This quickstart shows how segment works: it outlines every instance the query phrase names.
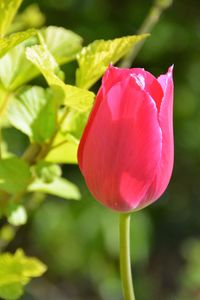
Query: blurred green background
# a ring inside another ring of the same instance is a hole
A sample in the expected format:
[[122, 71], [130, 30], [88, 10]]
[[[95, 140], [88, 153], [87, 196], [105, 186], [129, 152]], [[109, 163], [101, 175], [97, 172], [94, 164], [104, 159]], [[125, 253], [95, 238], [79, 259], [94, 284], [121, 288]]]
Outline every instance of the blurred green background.
[[[169, 187], [160, 201], [140, 212], [133, 214], [132, 219], [132, 242], [133, 274], [137, 299], [142, 300], [195, 300], [200, 299], [200, 82], [200, 2], [196, 0], [175, 0], [173, 4], [163, 15], [134, 62], [134, 67], [144, 67], [157, 76], [165, 72], [170, 64], [175, 64], [174, 74], [175, 88], [174, 119], [175, 141], [175, 162], [173, 175]], [[41, 278], [33, 281], [27, 288], [23, 300], [68, 300], [122, 300], [118, 261], [118, 215], [108, 210], [93, 200], [87, 189], [77, 166], [65, 165], [63, 169], [66, 176], [78, 185], [82, 193], [82, 200], [78, 202], [69, 202], [58, 198], [48, 197], [30, 217], [28, 223], [20, 228], [14, 240], [6, 249], [12, 251], [21, 246], [27, 254], [37, 256], [48, 265], [48, 272]], [[35, 1], [25, 0], [21, 10], [32, 3], [37, 3], [46, 17], [46, 25], [57, 25], [70, 29], [83, 36], [85, 45], [94, 40], [100, 38], [108, 39], [136, 33], [152, 5], [152, 1], [140, 0], [41, 0]], [[16, 153], [19, 149], [23, 138], [13, 128], [7, 133], [12, 138]], [[66, 74], [66, 81], [73, 81], [75, 62], [62, 67]]]

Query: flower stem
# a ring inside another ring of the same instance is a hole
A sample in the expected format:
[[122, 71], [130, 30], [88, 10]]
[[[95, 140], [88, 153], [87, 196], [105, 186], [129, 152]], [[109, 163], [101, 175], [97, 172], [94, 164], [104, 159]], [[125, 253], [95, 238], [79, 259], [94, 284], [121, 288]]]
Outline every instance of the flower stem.
[[131, 267], [130, 246], [130, 219], [131, 215], [127, 213], [123, 214], [120, 214], [120, 223], [119, 227], [120, 243], [120, 268], [122, 284], [124, 297], [124, 300], [135, 300], [135, 298], [132, 279]]
[[[154, 0], [153, 6], [151, 8], [143, 23], [142, 24], [137, 33], [138, 34], [150, 33], [154, 27], [158, 22], [163, 12], [172, 4], [172, 0]], [[133, 48], [129, 53], [125, 56], [120, 65], [120, 67], [126, 68], [130, 68], [132, 65], [135, 58], [143, 45], [145, 41], [146, 40], [143, 40], [135, 46]]]

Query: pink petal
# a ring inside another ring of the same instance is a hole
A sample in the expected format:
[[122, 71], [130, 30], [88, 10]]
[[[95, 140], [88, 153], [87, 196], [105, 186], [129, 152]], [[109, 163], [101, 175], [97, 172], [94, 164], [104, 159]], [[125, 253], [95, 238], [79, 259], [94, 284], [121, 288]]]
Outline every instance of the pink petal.
[[138, 207], [146, 195], [159, 166], [162, 143], [162, 136], [158, 121], [158, 113], [155, 103], [147, 92], [141, 89], [134, 77], [129, 76], [127, 78], [110, 87], [106, 98], [102, 99], [102, 93], [98, 95], [93, 112], [81, 143], [79, 153], [79, 162], [81, 162], [81, 168], [87, 184], [90, 190], [96, 199], [115, 210], [123, 211], [128, 211]]
[[105, 96], [108, 92], [110, 88], [118, 82], [119, 82], [123, 79], [125, 80], [130, 73], [130, 69], [120, 68], [114, 67], [114, 66], [110, 64], [102, 79], [102, 84], [101, 88], [103, 92], [103, 96]]
[[100, 89], [96, 97], [95, 102], [94, 104], [87, 123], [81, 138], [80, 143], [78, 149], [78, 155], [77, 153], [78, 158], [78, 162], [81, 172], [82, 170], [83, 149], [85, 142], [85, 141], [87, 137], [88, 132], [95, 117], [100, 105], [103, 100], [102, 93], [102, 89]]
[[149, 93], [155, 102], [158, 110], [159, 112], [161, 103], [164, 93], [163, 95], [163, 90], [160, 84], [156, 78], [150, 73], [141, 68], [124, 69], [120, 68], [114, 67], [110, 65], [105, 74], [103, 78], [102, 83], [103, 95], [105, 95], [113, 85], [122, 80], [126, 79], [128, 75], [132, 74], [134, 76], [139, 80], [137, 81], [145, 91]]
[[145, 91], [149, 93], [155, 102], [157, 107], [158, 112], [160, 111], [160, 107], [163, 96], [163, 90], [158, 80], [150, 73], [149, 72], [139, 68], [130, 69], [133, 71], [134, 75], [135, 74], [140, 78], [144, 80], [144, 87]]
[[163, 88], [164, 96], [161, 105], [159, 116], [159, 121], [162, 132], [162, 151], [159, 171], [154, 180], [152, 185], [149, 190], [149, 194], [148, 198], [153, 200], [150, 202], [152, 202], [159, 198], [163, 193], [167, 187], [172, 173], [174, 158], [174, 149], [173, 126], [173, 73], [173, 67], [170, 67], [166, 75], [161, 75], [158, 80]]
[[[85, 128], [79, 145], [78, 152], [78, 160], [80, 169], [82, 170], [82, 159], [83, 147], [89, 129], [97, 112], [101, 102], [104, 100], [106, 94], [110, 88], [112, 86], [116, 83], [120, 81], [123, 76], [125, 75], [125, 79], [129, 73], [129, 69], [120, 69], [115, 67], [110, 64], [109, 68], [107, 70], [104, 75], [102, 79], [102, 85], [97, 94], [94, 105]], [[119, 71], [122, 70], [122, 73]]]

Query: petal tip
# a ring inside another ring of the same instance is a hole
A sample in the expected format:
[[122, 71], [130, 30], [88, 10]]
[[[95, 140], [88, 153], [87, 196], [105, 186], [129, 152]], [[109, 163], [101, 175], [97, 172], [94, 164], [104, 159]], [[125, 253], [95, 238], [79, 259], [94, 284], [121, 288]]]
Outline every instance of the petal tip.
[[173, 64], [168, 68], [168, 72], [169, 74], [173, 74], [174, 66], [174, 64]]
[[108, 69], [110, 69], [114, 68], [113, 63], [111, 62], [108, 67]]

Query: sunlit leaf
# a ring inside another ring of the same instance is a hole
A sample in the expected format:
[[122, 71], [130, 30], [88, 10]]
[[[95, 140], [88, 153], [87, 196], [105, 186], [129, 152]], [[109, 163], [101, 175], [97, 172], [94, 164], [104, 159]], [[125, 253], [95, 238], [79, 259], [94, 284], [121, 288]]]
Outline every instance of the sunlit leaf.
[[60, 132], [64, 135], [69, 133], [71, 135], [79, 142], [88, 119], [89, 115], [89, 111], [83, 112], [74, 111], [70, 111], [62, 124], [61, 129], [60, 127]]
[[65, 163], [76, 164], [77, 162], [77, 155], [78, 145], [81, 137], [88, 118], [89, 112], [80, 112], [72, 110], [68, 114], [65, 119], [55, 139], [51, 150], [47, 156], [46, 159], [47, 161], [59, 163]]
[[63, 178], [58, 178], [60, 177], [56, 178], [52, 181], [53, 182], [47, 183], [43, 182], [41, 179], [37, 179], [29, 186], [28, 190], [31, 192], [40, 192], [49, 194], [57, 196], [62, 198], [67, 199], [79, 200], [80, 198], [80, 193], [76, 185]]
[[[50, 162], [59, 163], [63, 163], [76, 164], [77, 162], [77, 156], [78, 144], [72, 141], [69, 141], [65, 139], [67, 138], [60, 133], [56, 136], [54, 143], [55, 148], [52, 148], [45, 159], [46, 160]], [[55, 146], [58, 145], [57, 147]]]
[[42, 45], [37, 45], [30, 47], [29, 46], [26, 50], [26, 55], [29, 60], [39, 69], [49, 83], [55, 83], [60, 80], [59, 79], [56, 75], [57, 72], [59, 72], [59, 67], [54, 57], [50, 52], [45, 44]]
[[21, 32], [18, 32], [13, 34], [9, 36], [4, 38], [0, 38], [0, 57], [1, 57], [12, 48], [17, 45], [24, 41], [32, 36], [36, 35], [36, 31], [33, 29], [29, 29], [29, 30]]
[[1, 117], [4, 116], [5, 116], [5, 112], [6, 112], [9, 101], [9, 96], [10, 98], [9, 92], [7, 91], [3, 88], [1, 89], [0, 90], [0, 117], [1, 115], [0, 120], [0, 125], [2, 126], [4, 123], [5, 118]]
[[103, 74], [110, 63], [115, 63], [127, 53], [140, 41], [149, 35], [138, 35], [134, 36], [130, 36], [119, 38], [112, 40], [97, 40], [90, 44], [86, 48], [85, 46], [77, 57], [79, 66], [76, 73], [76, 82], [78, 87], [84, 88], [88, 88], [92, 86]]
[[13, 158], [1, 159], [0, 162], [0, 190], [6, 191], [7, 192], [13, 194], [23, 191], [25, 189], [29, 182], [31, 174], [30, 175], [29, 167], [24, 161], [16, 157], [11, 157]]
[[[0, 82], [5, 88], [10, 90], [14, 90], [21, 85], [24, 84], [40, 74], [40, 71], [31, 61], [26, 58], [25, 51], [28, 43], [21, 43], [8, 51], [0, 60]], [[44, 42], [49, 50], [54, 54], [56, 59], [56, 63], [60, 64], [65, 63], [75, 58], [75, 54], [80, 50], [81, 44], [81, 38], [76, 34], [61, 27], [50, 26], [45, 28], [40, 31]], [[31, 45], [34, 45], [40, 41], [35, 37], [35, 39], [30, 41]], [[58, 66], [56, 70], [59, 70]]]
[[66, 117], [55, 139], [51, 150], [47, 156], [45, 160], [58, 163], [65, 163], [76, 164], [77, 162], [77, 155], [78, 145], [81, 137], [88, 118], [89, 112], [70, 111]]
[[88, 119], [89, 112], [80, 112], [72, 110], [67, 115], [55, 139], [51, 150], [47, 156], [45, 160], [58, 163], [69, 163], [76, 164], [77, 162], [77, 151], [79, 142]]
[[29, 282], [32, 277], [37, 277], [42, 275], [46, 270], [46, 266], [41, 262], [37, 259], [33, 257], [26, 257], [24, 253], [21, 249], [18, 249], [15, 254], [8, 253], [4, 253], [0, 255], [0, 297], [7, 300], [12, 300], [19, 299], [23, 292], [23, 287]]
[[26, 53], [29, 60], [38, 68], [45, 78], [50, 86], [51, 86], [58, 92], [59, 90], [59, 96], [63, 97], [63, 103], [71, 108], [81, 111], [87, 111], [91, 106], [93, 102], [94, 97], [93, 93], [86, 90], [80, 89], [74, 86], [67, 85], [56, 75], [59, 71], [58, 65], [55, 59], [48, 50], [45, 44], [41, 45], [36, 45], [32, 47], [27, 48]]
[[80, 36], [73, 32], [62, 27], [50, 26], [43, 29], [40, 31], [49, 50], [53, 55], [58, 63], [58, 64], [62, 64], [70, 61], [74, 59], [75, 59], [76, 55], [81, 49], [82, 39]]
[[39, 143], [44, 141], [51, 137], [55, 129], [56, 125], [56, 109], [52, 95], [51, 91], [48, 89], [43, 89], [42, 87], [34, 86], [32, 87], [28, 87], [21, 90], [15, 95], [13, 97], [8, 110], [8, 118], [12, 125], [30, 137], [34, 141]]
[[63, 103], [67, 106], [80, 112], [84, 112], [90, 110], [94, 101], [94, 97], [95, 97], [94, 93], [88, 91], [83, 89], [81, 89], [71, 85], [66, 85], [62, 86], [63, 90], [64, 90], [65, 96]]
[[39, 73], [37, 69], [31, 62], [26, 59], [25, 52], [25, 46], [24, 44], [20, 44], [13, 48], [5, 55], [1, 58], [0, 59], [0, 80], [5, 89], [12, 90], [14, 90], [21, 85], [29, 81], [33, 78], [39, 74], [37, 73]]
[[1, 37], [7, 32], [12, 21], [17, 11], [23, 0], [1, 0], [0, 3], [0, 35]]
[[22, 12], [17, 14], [9, 28], [9, 33], [15, 31], [15, 32], [18, 31], [24, 30], [28, 28], [40, 28], [45, 22], [45, 16], [41, 11], [38, 5], [39, 4], [33, 3], [25, 8]]

